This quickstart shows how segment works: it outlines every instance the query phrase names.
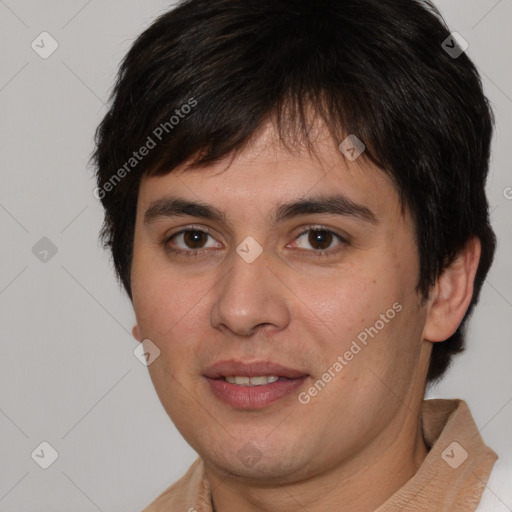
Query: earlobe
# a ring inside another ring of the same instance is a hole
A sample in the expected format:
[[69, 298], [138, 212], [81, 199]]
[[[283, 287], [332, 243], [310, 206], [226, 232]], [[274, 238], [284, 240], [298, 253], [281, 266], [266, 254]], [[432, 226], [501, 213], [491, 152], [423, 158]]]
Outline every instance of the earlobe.
[[142, 340], [139, 330], [137, 325], [134, 325], [133, 329], [132, 327], [132, 335], [137, 341], [141, 342]]
[[466, 245], [438, 279], [433, 291], [423, 335], [425, 340], [433, 342], [444, 341], [454, 334], [461, 322], [469, 306], [473, 295], [474, 281], [480, 258], [481, 246], [479, 239], [474, 236]]

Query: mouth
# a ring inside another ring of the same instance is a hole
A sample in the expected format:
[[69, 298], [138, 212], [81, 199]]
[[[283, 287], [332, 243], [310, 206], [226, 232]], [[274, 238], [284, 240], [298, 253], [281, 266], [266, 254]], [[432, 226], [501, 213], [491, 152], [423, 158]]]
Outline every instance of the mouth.
[[[222, 360], [208, 367], [204, 372], [205, 377], [213, 379], [230, 377], [237, 378], [244, 378], [275, 377], [280, 378], [293, 379], [305, 376], [308, 373], [295, 368], [284, 366], [280, 364], [269, 361], [262, 361], [245, 362], [234, 360]], [[259, 382], [254, 381], [255, 385]]]
[[209, 367], [203, 374], [214, 396], [221, 401], [239, 409], [260, 409], [288, 395], [302, 386], [310, 375], [298, 369], [291, 368], [267, 361], [258, 361], [250, 363], [245, 363], [238, 361], [232, 360], [228, 361], [221, 361]]
[[219, 377], [232, 384], [235, 384], [241, 386], [259, 386], [269, 384], [274, 382], [286, 380], [291, 380], [284, 377], [280, 377], [275, 375], [271, 375], [267, 376], [263, 375], [261, 376], [255, 376], [251, 377], [243, 376], [231, 376]]

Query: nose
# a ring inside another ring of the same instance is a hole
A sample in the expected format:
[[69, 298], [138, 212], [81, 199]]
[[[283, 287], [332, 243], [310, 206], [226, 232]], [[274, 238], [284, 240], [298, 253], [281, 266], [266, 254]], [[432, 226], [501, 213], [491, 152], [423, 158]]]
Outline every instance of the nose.
[[229, 270], [224, 277], [214, 289], [215, 296], [210, 315], [211, 326], [228, 334], [249, 337], [256, 333], [258, 329], [279, 330], [286, 328], [290, 320], [290, 292], [278, 277], [280, 271], [276, 268], [271, 268], [269, 258], [263, 253], [254, 261], [249, 263], [235, 253], [231, 259], [232, 263]]

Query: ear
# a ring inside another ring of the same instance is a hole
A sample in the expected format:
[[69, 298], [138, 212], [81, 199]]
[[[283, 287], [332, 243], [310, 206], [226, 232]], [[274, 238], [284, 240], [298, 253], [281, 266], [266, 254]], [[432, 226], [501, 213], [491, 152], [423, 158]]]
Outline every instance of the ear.
[[425, 325], [423, 336], [425, 340], [434, 342], [444, 341], [454, 334], [461, 322], [470, 304], [473, 294], [475, 276], [477, 271], [481, 252], [481, 244], [478, 238], [474, 236], [466, 245], [438, 279], [429, 299], [430, 304]]
[[142, 338], [140, 335], [140, 333], [137, 325], [134, 325], [133, 329], [132, 327], [132, 334], [135, 339], [140, 342], [142, 342]]

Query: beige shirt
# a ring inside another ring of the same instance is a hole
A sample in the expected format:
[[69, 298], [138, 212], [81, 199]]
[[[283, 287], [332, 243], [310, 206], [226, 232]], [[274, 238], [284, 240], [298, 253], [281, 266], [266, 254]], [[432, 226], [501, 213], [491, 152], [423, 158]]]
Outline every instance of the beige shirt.
[[[422, 410], [422, 429], [429, 453], [416, 474], [374, 512], [474, 512], [477, 507], [497, 456], [483, 441], [466, 403], [461, 400], [436, 400], [424, 400]], [[141, 512], [212, 512], [211, 491], [202, 460], [198, 457], [183, 477], [168, 488]]]

